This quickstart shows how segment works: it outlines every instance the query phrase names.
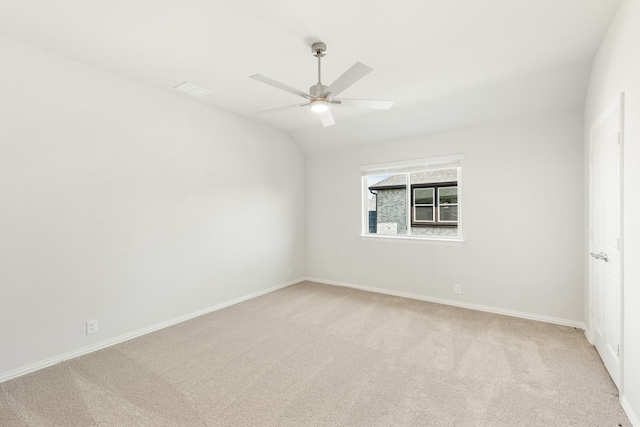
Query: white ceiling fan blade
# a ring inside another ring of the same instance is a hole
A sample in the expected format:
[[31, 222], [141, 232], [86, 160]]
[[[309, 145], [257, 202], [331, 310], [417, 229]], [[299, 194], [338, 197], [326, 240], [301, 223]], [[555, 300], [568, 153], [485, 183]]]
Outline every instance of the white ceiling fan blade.
[[352, 85], [372, 71], [373, 69], [357, 61], [356, 63], [331, 84], [328, 89], [327, 93], [331, 93], [333, 97], [336, 96], [343, 91]]
[[389, 100], [376, 100], [354, 99], [345, 99], [341, 98], [333, 100], [339, 102], [339, 105], [351, 107], [386, 110], [390, 109], [394, 102]]
[[257, 114], [275, 112], [287, 110], [301, 107], [305, 107], [309, 105], [310, 104], [307, 103], [303, 104], [297, 104], [280, 107], [272, 109], [265, 110], [257, 112], [255, 113]]
[[314, 98], [311, 95], [294, 88], [272, 79], [262, 75], [256, 74], [257, 75], [250, 76], [250, 78], [280, 89], [302, 97], [308, 99]]
[[328, 111], [317, 113], [319, 116], [324, 127], [326, 127], [331, 126], [335, 124], [335, 121], [332, 114], [330, 110], [326, 110]]

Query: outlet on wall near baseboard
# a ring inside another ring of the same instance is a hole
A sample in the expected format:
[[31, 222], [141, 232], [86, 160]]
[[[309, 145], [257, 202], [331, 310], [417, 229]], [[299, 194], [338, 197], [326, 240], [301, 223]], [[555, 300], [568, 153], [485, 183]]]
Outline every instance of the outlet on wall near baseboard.
[[454, 284], [454, 292], [457, 294], [461, 294], [461, 285], [459, 284]]
[[93, 319], [86, 322], [86, 333], [87, 335], [92, 334], [98, 332], [98, 321], [97, 319]]
[[290, 268], [288, 268], [288, 276], [291, 276], [293, 274], [293, 270], [290, 266]]

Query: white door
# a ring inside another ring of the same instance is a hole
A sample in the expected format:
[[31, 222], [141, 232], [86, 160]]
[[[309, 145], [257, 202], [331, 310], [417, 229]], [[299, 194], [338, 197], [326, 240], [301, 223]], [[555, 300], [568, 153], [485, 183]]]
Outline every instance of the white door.
[[620, 172], [621, 138], [621, 111], [622, 107], [620, 102], [605, 113], [591, 128], [590, 221], [590, 269], [591, 303], [591, 326], [594, 343], [615, 384], [619, 387], [620, 376], [621, 304], [621, 268], [620, 213], [621, 205], [620, 200], [621, 176]]

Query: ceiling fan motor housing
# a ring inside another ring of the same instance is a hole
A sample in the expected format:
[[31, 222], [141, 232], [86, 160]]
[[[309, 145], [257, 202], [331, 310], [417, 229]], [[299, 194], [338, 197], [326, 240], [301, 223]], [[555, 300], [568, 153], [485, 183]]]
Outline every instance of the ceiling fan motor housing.
[[310, 94], [315, 98], [322, 98], [327, 96], [329, 87], [325, 85], [321, 84], [317, 84], [310, 87]]

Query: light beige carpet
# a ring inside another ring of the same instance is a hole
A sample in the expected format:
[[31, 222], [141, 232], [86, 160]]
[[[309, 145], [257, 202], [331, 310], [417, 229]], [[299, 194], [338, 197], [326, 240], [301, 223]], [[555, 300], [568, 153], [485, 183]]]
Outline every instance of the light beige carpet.
[[631, 426], [618, 401], [617, 391], [594, 350], [585, 339], [583, 330], [349, 289], [305, 282], [58, 365], [0, 384], [0, 426], [478, 426]]

